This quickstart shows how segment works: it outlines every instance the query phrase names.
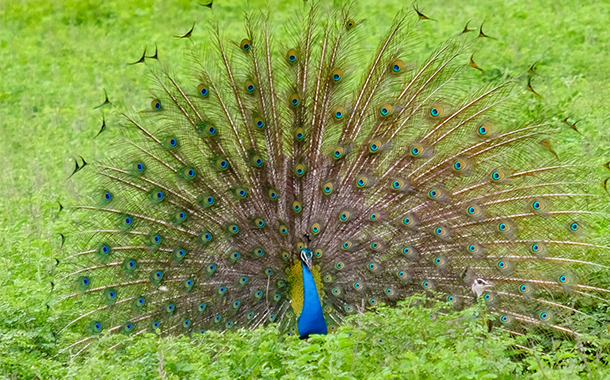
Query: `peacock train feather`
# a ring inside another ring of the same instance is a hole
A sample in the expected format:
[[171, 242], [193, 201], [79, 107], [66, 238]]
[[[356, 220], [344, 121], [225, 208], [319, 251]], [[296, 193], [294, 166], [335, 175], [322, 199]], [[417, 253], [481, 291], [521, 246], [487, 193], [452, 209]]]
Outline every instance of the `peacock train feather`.
[[581, 334], [581, 326], [597, 324], [585, 306], [608, 300], [609, 247], [600, 232], [608, 220], [605, 208], [609, 200], [589, 164], [558, 155], [549, 141], [559, 133], [575, 133], [553, 121], [524, 116], [524, 101], [536, 95], [527, 77], [520, 76], [470, 89], [464, 79], [482, 70], [472, 59], [472, 44], [487, 37], [468, 28], [436, 48], [419, 65], [411, 55], [416, 24], [429, 18], [409, 8], [398, 14], [374, 51], [363, 52], [357, 45], [366, 32], [366, 23], [354, 14], [351, 2], [335, 13], [312, 1], [303, 4], [306, 14], [286, 27], [289, 38], [276, 42], [267, 11], [247, 13], [242, 41], [225, 40], [216, 24], [210, 24], [211, 48], [204, 54], [195, 54], [191, 81], [179, 81], [155, 56], [142, 55], [137, 67], [147, 67], [154, 80], [149, 110], [125, 115], [113, 159], [88, 165], [75, 179], [88, 175], [96, 190], [90, 204], [78, 205], [80, 230], [67, 238], [77, 247], [62, 260], [65, 294], [60, 302], [71, 302], [78, 315], [63, 328], [90, 334], [68, 346], [87, 346], [99, 332], [138, 334], [151, 330], [174, 334], [246, 328], [275, 323], [281, 331], [302, 337], [334, 330], [346, 316], [383, 302], [391, 305], [415, 293], [437, 291], [458, 310], [484, 299], [491, 312], [498, 314], [498, 326], [517, 335], [538, 328], [569, 335]]

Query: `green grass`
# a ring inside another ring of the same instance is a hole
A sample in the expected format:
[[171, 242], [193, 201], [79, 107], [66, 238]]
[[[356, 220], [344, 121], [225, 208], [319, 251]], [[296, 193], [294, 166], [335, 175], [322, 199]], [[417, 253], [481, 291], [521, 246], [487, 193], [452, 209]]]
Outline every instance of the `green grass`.
[[[211, 13], [194, 1], [29, 1], [4, 0], [0, 4], [0, 352], [0, 375], [10, 378], [148, 378], [161, 375], [167, 378], [235, 378], [243, 375], [259, 378], [343, 378], [372, 376], [376, 378], [509, 378], [516, 376], [552, 379], [610, 375], [610, 370], [596, 361], [595, 347], [586, 358], [567, 343], [548, 355], [538, 354], [524, 360], [508, 360], [509, 337], [479, 340], [486, 333], [477, 322], [460, 325], [465, 338], [445, 332], [447, 321], [430, 321], [418, 310], [397, 320], [371, 315], [360, 317], [369, 335], [368, 344], [355, 327], [310, 343], [291, 340], [276, 344], [277, 338], [271, 329], [220, 336], [211, 334], [199, 345], [184, 339], [160, 339], [152, 335], [123, 351], [108, 353], [101, 348], [93, 350], [86, 360], [66, 362], [66, 356], [52, 357], [58, 350], [52, 331], [62, 323], [59, 312], [46, 306], [52, 298], [50, 282], [60, 243], [59, 233], [71, 229], [68, 218], [58, 218], [58, 202], [75, 203], [82, 185], [66, 179], [74, 168], [73, 156], [81, 155], [89, 161], [106, 156], [103, 142], [91, 142], [101, 123], [100, 112], [92, 108], [102, 102], [104, 88], [115, 105], [112, 111], [119, 112], [125, 107], [137, 110], [146, 107], [148, 82], [143, 67], [126, 65], [140, 57], [143, 47], [157, 45], [162, 59], [171, 63], [174, 71], [182, 71], [190, 41], [172, 37], [186, 32], [196, 22], [194, 40], [208, 33], [203, 26]], [[421, 50], [429, 50], [461, 30], [469, 19], [473, 27], [485, 21], [485, 32], [497, 39], [482, 43], [475, 57], [478, 65], [491, 72], [519, 74], [536, 62], [539, 75], [534, 82], [550, 118], [577, 120], [582, 137], [573, 134], [563, 139], [562, 154], [586, 155], [581, 158], [597, 166], [610, 158], [610, 3], [597, 1], [446, 0], [419, 2], [420, 9], [435, 20], [419, 24]], [[373, 44], [406, 1], [391, 1], [361, 3], [370, 36], [362, 44]], [[245, 1], [215, 0], [214, 12], [229, 36], [239, 40]], [[302, 1], [271, 1], [274, 21], [285, 21]], [[422, 330], [433, 329], [429, 335], [395, 329], [397, 325], [417, 323]], [[403, 333], [414, 343], [404, 350], [392, 348]], [[377, 344], [370, 343], [382, 334], [391, 343]], [[250, 2], [253, 9], [264, 3], [258, 0]]]

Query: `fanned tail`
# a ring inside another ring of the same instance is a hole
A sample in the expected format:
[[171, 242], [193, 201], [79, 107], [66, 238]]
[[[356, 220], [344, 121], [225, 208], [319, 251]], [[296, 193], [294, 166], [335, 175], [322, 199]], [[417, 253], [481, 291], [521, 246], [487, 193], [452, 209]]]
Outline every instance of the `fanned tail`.
[[114, 145], [115, 159], [93, 165], [96, 191], [90, 204], [74, 207], [82, 212], [80, 231], [71, 241], [79, 248], [65, 260], [71, 264], [62, 277], [68, 288], [62, 300], [80, 309], [65, 329], [92, 333], [67, 347], [85, 346], [102, 331], [136, 334], [155, 329], [171, 334], [278, 323], [280, 329], [292, 335], [304, 306], [300, 252], [307, 246], [314, 254], [312, 271], [330, 330], [361, 305], [392, 304], [416, 292], [438, 290], [458, 309], [483, 299], [500, 320], [499, 325], [516, 334], [541, 326], [565, 334], [578, 334], [586, 323], [575, 325], [578, 318], [592, 319], [583, 305], [608, 299], [608, 241], [599, 232], [607, 221], [607, 195], [584, 163], [558, 156], [549, 141], [561, 131], [554, 123], [529, 117], [521, 112], [530, 94], [523, 90], [532, 84], [520, 76], [472, 90], [465, 79], [482, 69], [472, 61], [472, 39], [464, 32], [437, 47], [418, 67], [408, 51], [417, 23], [427, 20], [409, 10], [399, 13], [367, 62], [356, 46], [366, 24], [354, 15], [353, 3], [332, 12], [317, 3], [287, 28], [290, 39], [278, 44], [266, 11], [247, 14], [242, 41], [226, 41], [215, 22], [209, 27], [213, 49], [195, 58], [195, 80], [184, 85], [160, 64], [147, 65], [155, 81], [150, 109], [135, 115], [124, 115], [124, 129]]

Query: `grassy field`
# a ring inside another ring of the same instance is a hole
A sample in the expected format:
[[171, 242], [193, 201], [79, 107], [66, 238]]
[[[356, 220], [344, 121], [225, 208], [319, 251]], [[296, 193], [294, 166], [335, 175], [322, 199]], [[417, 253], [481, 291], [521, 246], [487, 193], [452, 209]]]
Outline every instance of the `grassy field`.
[[[113, 103], [112, 112], [147, 108], [149, 81], [142, 66], [127, 65], [139, 58], [145, 45], [152, 52], [157, 44], [161, 59], [172, 64], [173, 71], [186, 71], [185, 53], [193, 46], [190, 40], [173, 38], [186, 33], [195, 21], [194, 40], [208, 32], [204, 26], [212, 13], [194, 1], [180, 0], [152, 1], [68, 0], [31, 1], [4, 0], [0, 4], [0, 228], [0, 376], [11, 378], [222, 378], [250, 377], [255, 378], [348, 378], [352, 377], [395, 378], [585, 378], [610, 376], [610, 370], [599, 361], [584, 359], [565, 345], [552, 355], [537, 354], [526, 360], [511, 361], [506, 353], [509, 338], [501, 335], [480, 344], [476, 334], [487, 334], [476, 323], [464, 326], [467, 336], [459, 348], [459, 335], [444, 334], [442, 328], [422, 315], [402, 315], [408, 323], [417, 322], [430, 327], [430, 334], [417, 337], [424, 342], [415, 349], [398, 353], [363, 339], [360, 347], [345, 333], [318, 339], [312, 344], [294, 341], [278, 343], [272, 329], [222, 336], [210, 334], [199, 346], [185, 339], [161, 339], [151, 336], [133, 345], [132, 349], [112, 354], [100, 348], [84, 360], [69, 361], [63, 356], [54, 357], [57, 348], [52, 331], [63, 322], [57, 311], [46, 307], [52, 298], [50, 282], [61, 239], [59, 233], [70, 229], [70, 217], [58, 217], [58, 200], [65, 204], [77, 203], [83, 184], [67, 179], [74, 167], [74, 156], [79, 155], [90, 161], [107, 156], [103, 138], [92, 141], [102, 122], [100, 111], [92, 109], [103, 101], [105, 89]], [[610, 3], [593, 0], [487, 0], [420, 1], [419, 9], [437, 21], [421, 22], [417, 27], [420, 33], [418, 51], [428, 51], [461, 30], [469, 19], [474, 27], [485, 21], [485, 32], [496, 38], [484, 41], [476, 55], [477, 63], [488, 72], [517, 74], [526, 71], [535, 61], [538, 74], [534, 83], [550, 118], [577, 120], [581, 136], [570, 134], [557, 149], [563, 154], [572, 154], [595, 166], [610, 160]], [[376, 44], [376, 40], [406, 1], [390, 0], [360, 4], [370, 36], [361, 42], [366, 46]], [[213, 13], [228, 36], [240, 41], [243, 9], [260, 7], [264, 1], [215, 0]], [[274, 21], [283, 22], [292, 14], [292, 7], [303, 7], [301, 0], [269, 1]], [[406, 332], [394, 331], [392, 318], [367, 316], [367, 323], [380, 324], [395, 337]], [[109, 126], [118, 123], [118, 117], [109, 118]]]

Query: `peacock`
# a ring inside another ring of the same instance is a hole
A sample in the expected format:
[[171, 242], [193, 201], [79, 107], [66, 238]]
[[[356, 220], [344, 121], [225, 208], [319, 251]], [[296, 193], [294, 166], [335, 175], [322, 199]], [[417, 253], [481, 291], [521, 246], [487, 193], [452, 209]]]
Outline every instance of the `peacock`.
[[[590, 165], [558, 150], [550, 141], [560, 134], [577, 134], [576, 124], [568, 120], [542, 118], [524, 109], [540, 95], [534, 90], [535, 70], [470, 86], [484, 70], [474, 61], [474, 44], [491, 38], [480, 28], [466, 27], [433, 50], [419, 63], [412, 55], [418, 23], [434, 21], [414, 6], [399, 12], [375, 49], [363, 50], [358, 45], [367, 32], [364, 19], [358, 17], [353, 1], [335, 9], [319, 1], [302, 2], [303, 15], [286, 25], [286, 39], [276, 37], [269, 10], [247, 12], [242, 41], [227, 40], [216, 22], [210, 22], [208, 50], [193, 54], [190, 80], [179, 81], [158, 55], [145, 52], [131, 67], [146, 69], [152, 79], [149, 110], [121, 114], [120, 134], [106, 147], [114, 152], [113, 158], [92, 163], [77, 159], [72, 180], [84, 181], [94, 189], [88, 203], [71, 206], [78, 216], [78, 226], [66, 238], [72, 250], [61, 259], [62, 302], [70, 302], [76, 316], [61, 330], [86, 334], [67, 347], [87, 347], [101, 332], [139, 335], [150, 330], [172, 335], [276, 325], [281, 332], [302, 338], [335, 331], [346, 317], [381, 304], [393, 305], [416, 293], [437, 294], [457, 311], [483, 301], [497, 318], [496, 327], [517, 335], [536, 329], [574, 337], [600, 324], [591, 314], [591, 306], [608, 300], [609, 249], [602, 232], [607, 222], [608, 189]], [[98, 134], [107, 135], [105, 118]]]

